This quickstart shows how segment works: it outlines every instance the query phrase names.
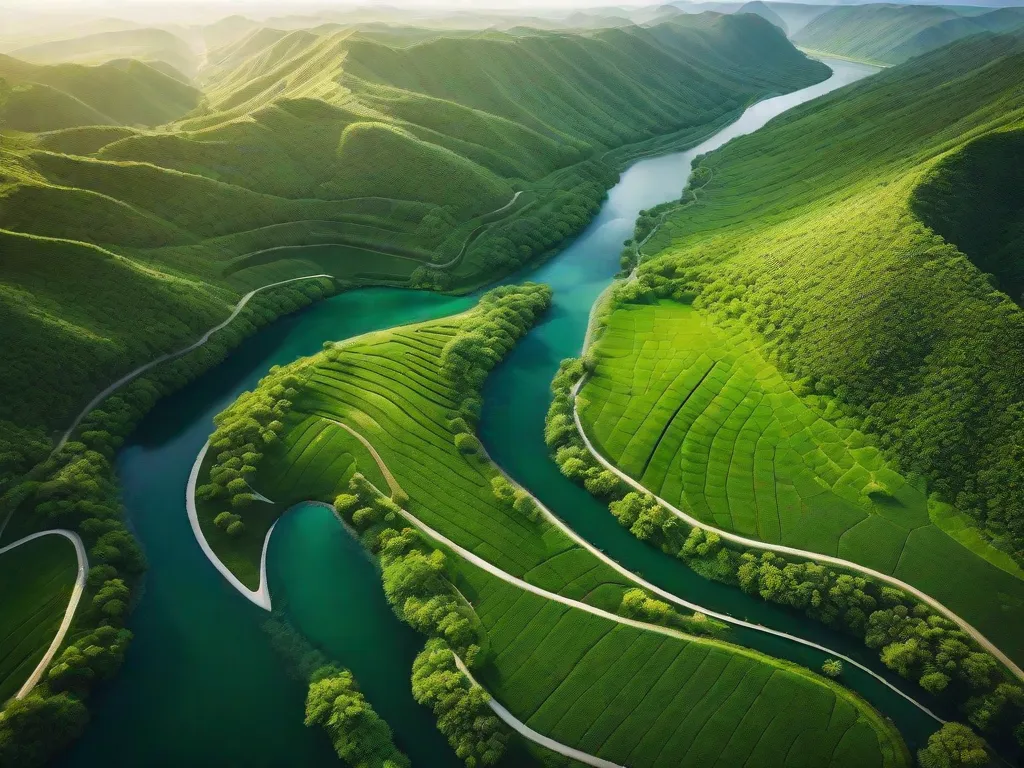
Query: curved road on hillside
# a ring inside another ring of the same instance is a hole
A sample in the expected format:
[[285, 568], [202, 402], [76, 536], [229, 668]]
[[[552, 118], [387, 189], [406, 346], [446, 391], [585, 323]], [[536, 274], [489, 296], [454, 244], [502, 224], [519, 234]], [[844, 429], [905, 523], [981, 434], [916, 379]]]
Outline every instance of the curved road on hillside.
[[333, 279], [333, 275], [319, 274], [293, 278], [265, 285], [250, 291], [241, 298], [227, 318], [222, 322], [206, 331], [202, 337], [187, 347], [160, 356], [129, 372], [100, 392], [85, 406], [62, 436], [55, 447], [54, 452], [59, 451], [66, 443], [83, 418], [103, 400], [122, 386], [159, 364], [183, 355], [194, 350], [207, 343], [213, 334], [221, 330], [234, 320], [253, 296], [270, 288], [298, 281], [321, 278]]
[[984, 648], [997, 658], [1020, 679], [1024, 681], [1024, 671], [973, 626], [940, 602], [913, 586], [897, 578], [847, 560], [836, 557], [748, 538], [710, 525], [692, 516], [655, 494], [604, 457], [592, 444], [584, 429], [576, 407], [579, 392], [588, 377], [585, 373], [573, 387], [571, 393], [574, 420], [577, 431], [589, 452], [600, 464], [636, 490], [655, 499], [659, 504], [692, 527], [697, 527], [717, 533], [721, 538], [752, 548], [786, 554], [813, 561], [829, 563], [885, 582], [909, 593], [926, 603], [957, 624]]
[[52, 529], [31, 534], [0, 549], [0, 556], [26, 543], [48, 535], [60, 535], [70, 540], [75, 547], [78, 564], [76, 580], [62, 621], [55, 636], [43, 657], [23, 685], [15, 695], [16, 700], [25, 698], [37, 684], [63, 642], [71, 625], [78, 605], [84, 592], [88, 567], [88, 559], [84, 544], [78, 533], [65, 529]]
[[[513, 715], [488, 693], [488, 704], [498, 717], [510, 727], [525, 738], [549, 749], [579, 762], [599, 768], [625, 768], [625, 767], [581, 751], [554, 740], [535, 731]], [[483, 688], [471, 673], [461, 658], [453, 652], [455, 663], [461, 673], [466, 676], [473, 686]]]

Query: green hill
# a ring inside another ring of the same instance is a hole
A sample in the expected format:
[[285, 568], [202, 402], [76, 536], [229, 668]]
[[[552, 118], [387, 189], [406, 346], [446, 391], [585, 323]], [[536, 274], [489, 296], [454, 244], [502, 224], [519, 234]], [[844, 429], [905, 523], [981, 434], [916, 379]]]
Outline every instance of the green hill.
[[69, 63], [94, 64], [125, 58], [163, 62], [188, 75], [194, 74], [197, 63], [197, 56], [190, 46], [179, 37], [164, 29], [142, 28], [100, 32], [67, 39], [43, 42], [8, 51], [13, 57], [39, 64]]
[[[0, 384], [6, 417], [23, 426], [61, 428], [94, 391], [158, 352], [178, 347], [226, 314], [232, 296], [257, 285], [325, 271], [349, 282], [464, 287], [486, 282], [557, 245], [584, 226], [620, 166], [608, 150], [665, 140], [692, 142], [757, 98], [816, 82], [828, 71], [796, 51], [777, 28], [754, 16], [700, 15], [655, 26], [575, 34], [551, 33], [439, 37], [397, 49], [350, 31], [252, 32], [211, 59], [202, 103], [185, 119], [152, 132], [129, 128], [157, 104], [178, 114], [197, 104], [198, 92], [138, 62], [42, 67], [4, 58], [10, 77], [61, 85], [78, 100], [79, 119], [32, 127], [55, 129], [32, 135], [0, 135], [0, 228], [22, 266], [0, 266], [1, 304], [16, 362]], [[71, 377], [58, 378], [53, 361], [83, 360]], [[116, 293], [81, 289], [106, 274]], [[90, 85], [99, 75], [135, 88]], [[450, 262], [449, 269], [430, 269], [430, 262]]]
[[95, 66], [72, 64], [40, 66], [0, 55], [0, 129], [36, 132], [95, 125], [157, 125], [180, 117], [197, 106], [202, 98], [198, 90], [140, 61], [118, 60]]
[[816, 17], [792, 37], [794, 42], [807, 49], [885, 64], [896, 64], [964, 37], [984, 32], [1007, 32], [1024, 26], [1024, 8], [1004, 8], [977, 15], [964, 16], [958, 8], [935, 6], [871, 4], [865, 5], [836, 7]]
[[[869, 432], [888, 459], [960, 509], [959, 523], [932, 518], [967, 545], [972, 538], [961, 530], [967, 514], [1005, 552], [1024, 556], [1024, 504], [1018, 490], [1023, 482], [1024, 382], [1019, 370], [1024, 351], [1024, 312], [993, 285], [1002, 281], [1013, 290], [1020, 275], [1011, 256], [1020, 241], [1020, 134], [1024, 121], [1020, 75], [1024, 62], [1024, 36], [974, 36], [804, 106], [702, 160], [707, 183], [699, 203], [670, 216], [645, 250], [658, 256], [641, 267], [641, 276], [653, 286], [668, 280], [661, 294], [700, 293], [696, 305], [718, 320], [755, 334], [767, 360], [789, 374], [798, 392], [832, 397], [830, 416], [842, 428]], [[941, 569], [929, 592], [956, 591]], [[1006, 620], [993, 613], [994, 635]]]

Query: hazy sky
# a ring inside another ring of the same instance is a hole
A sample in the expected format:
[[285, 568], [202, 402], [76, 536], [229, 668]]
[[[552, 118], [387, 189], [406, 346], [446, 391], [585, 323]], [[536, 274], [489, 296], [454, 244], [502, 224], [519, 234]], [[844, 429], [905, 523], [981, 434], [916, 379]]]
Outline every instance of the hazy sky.
[[283, 14], [321, 9], [384, 5], [403, 7], [432, 7], [474, 9], [497, 8], [530, 10], [557, 7], [591, 7], [616, 5], [626, 7], [657, 4], [653, 2], [602, 0], [528, 0], [523, 1], [511, 0], [362, 0], [360, 2], [321, 0], [221, 0], [107, 0], [0, 0], [0, 8], [9, 9], [38, 10], [48, 9], [75, 10], [83, 12], [101, 9], [105, 12], [115, 13], [119, 9], [131, 10], [140, 8], [197, 6], [207, 8], [257, 8]]

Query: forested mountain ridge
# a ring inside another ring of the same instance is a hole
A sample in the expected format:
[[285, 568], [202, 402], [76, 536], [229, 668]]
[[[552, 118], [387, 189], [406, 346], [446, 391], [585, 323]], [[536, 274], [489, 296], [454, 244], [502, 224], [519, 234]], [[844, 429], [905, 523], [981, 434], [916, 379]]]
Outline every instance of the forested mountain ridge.
[[[238, 292], [277, 280], [325, 272], [348, 281], [454, 287], [492, 279], [560, 243], [585, 224], [619, 167], [607, 151], [667, 134], [696, 138], [755, 99], [815, 82], [828, 70], [795, 50], [780, 31], [756, 16], [690, 16], [652, 27], [577, 34], [554, 33], [457, 35], [394, 48], [353, 30], [254, 32], [213, 56], [202, 104], [184, 119], [151, 132], [115, 124], [0, 135], [0, 227], [9, 259], [0, 276], [1, 341], [9, 352], [2, 388], [0, 419], [47, 432], [66, 425], [80, 404], [120, 374], [166, 350], [182, 346], [225, 315]], [[142, 64], [40, 67], [5, 59], [18, 77], [73, 70], [77, 101], [112, 113], [111, 100], [139, 104], [134, 90], [91, 87], [89, 78], [143, 69], [153, 80], [192, 100], [198, 92]], [[100, 283], [115, 272], [122, 290], [112, 296]], [[426, 267], [431, 261], [452, 263], [448, 269]], [[486, 215], [500, 209], [500, 222]]]
[[[999, 269], [1019, 232], [1019, 206], [1004, 194], [1013, 181], [1024, 119], [1020, 74], [1024, 69], [1024, 35], [971, 37], [792, 111], [756, 134], [738, 140], [701, 161], [708, 182], [700, 204], [670, 216], [647, 249], [658, 256], [641, 267], [641, 279], [670, 292], [684, 285], [700, 294], [698, 306], [757, 333], [771, 352], [771, 360], [793, 375], [801, 392], [830, 395], [840, 406], [841, 424], [856, 425], [878, 436], [879, 445], [907, 472], [925, 477], [931, 490], [973, 517], [999, 547], [1019, 558], [1024, 554], [1024, 511], [1020, 490], [1024, 481], [1024, 312], [998, 287], [1001, 277], [982, 273]], [[1003, 202], [991, 207], [970, 199], [970, 191], [987, 178], [1000, 189]], [[943, 222], [932, 214], [955, 207], [959, 218]], [[992, 230], [983, 238], [963, 234], [988, 227]], [[990, 208], [995, 220], [982, 225]]]
[[793, 41], [807, 49], [885, 64], [896, 64], [974, 34], [1008, 32], [1024, 27], [1024, 8], [1003, 8], [968, 14], [955, 7], [918, 5], [869, 4], [833, 7], [815, 18], [793, 35]]

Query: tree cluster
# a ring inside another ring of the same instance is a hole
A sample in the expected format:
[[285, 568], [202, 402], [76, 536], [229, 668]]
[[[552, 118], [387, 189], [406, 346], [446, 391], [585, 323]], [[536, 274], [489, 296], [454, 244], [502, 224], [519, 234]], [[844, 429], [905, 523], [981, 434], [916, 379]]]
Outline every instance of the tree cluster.
[[379, 494], [364, 477], [357, 473], [350, 482], [351, 493], [340, 494], [335, 502], [335, 510], [362, 534], [380, 563], [385, 594], [396, 615], [419, 631], [430, 636], [442, 638], [470, 662], [475, 658], [483, 641], [483, 633], [473, 608], [462, 599], [448, 578], [444, 553], [429, 546], [413, 528], [399, 529], [393, 526], [399, 519], [399, 509], [394, 502]]
[[487, 638], [475, 612], [449, 581], [444, 553], [431, 547], [414, 529], [392, 527], [400, 515], [397, 506], [374, 489], [358, 472], [350, 482], [350, 492], [337, 496], [335, 510], [354, 526], [379, 560], [385, 594], [393, 610], [399, 618], [431, 638], [413, 666], [413, 694], [418, 702], [430, 707], [438, 719], [438, 726], [458, 755], [470, 767], [496, 764], [504, 751], [507, 737], [488, 707], [486, 693], [477, 686], [472, 686], [455, 665], [453, 653], [457, 652], [469, 668], [476, 664]]
[[228, 507], [214, 516], [214, 524], [234, 538], [244, 531], [243, 511], [253, 503], [256, 498], [250, 485], [266, 448], [275, 443], [285, 427], [283, 421], [292, 406], [292, 400], [298, 393], [301, 382], [294, 365], [283, 368], [276, 365], [253, 391], [244, 393], [229, 407], [215, 417], [216, 429], [210, 439], [210, 451], [214, 453], [215, 460], [208, 473], [208, 482], [198, 487], [196, 493], [198, 499]]
[[360, 691], [351, 672], [336, 665], [293, 626], [283, 614], [275, 612], [262, 626], [274, 649], [283, 657], [290, 675], [308, 684], [304, 723], [308, 726], [320, 725], [326, 731], [339, 757], [353, 768], [408, 768], [409, 760], [394, 744], [389, 726], [378, 715]]
[[503, 754], [509, 737], [500, 722], [488, 706], [489, 696], [481, 687], [472, 684], [458, 669], [451, 649], [443, 640], [436, 638], [428, 641], [425, 648], [417, 657], [413, 665], [412, 684], [413, 695], [417, 702], [431, 708], [438, 719], [438, 726], [461, 759], [471, 768], [496, 764]]
[[481, 297], [474, 322], [459, 330], [443, 347], [440, 359], [443, 374], [456, 386], [462, 396], [458, 415], [468, 424], [475, 424], [481, 405], [479, 390], [489, 372], [533, 326], [539, 316], [550, 306], [551, 292], [549, 286], [533, 283], [524, 283], [518, 285], [500, 286], [489, 291]]
[[606, 166], [593, 160], [573, 167], [573, 178], [565, 180], [566, 187], [554, 191], [544, 199], [544, 204], [491, 228], [471, 246], [468, 258], [481, 264], [490, 274], [501, 274], [511, 272], [535, 258], [558, 248], [584, 228], [598, 211], [607, 191], [617, 181], [617, 175]]
[[307, 726], [320, 725], [327, 732], [339, 757], [354, 768], [409, 768], [410, 761], [394, 744], [390, 727], [373, 709], [356, 685], [351, 672], [328, 666], [314, 673], [309, 686], [305, 709], [305, 722]]
[[640, 588], [634, 588], [625, 592], [619, 607], [619, 614], [648, 623], [674, 628], [692, 634], [715, 634], [725, 629], [725, 625], [709, 619], [705, 614], [698, 612], [688, 615], [682, 615], [666, 602], [653, 598]]

